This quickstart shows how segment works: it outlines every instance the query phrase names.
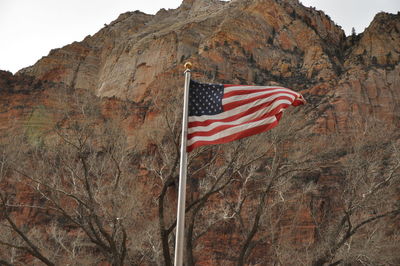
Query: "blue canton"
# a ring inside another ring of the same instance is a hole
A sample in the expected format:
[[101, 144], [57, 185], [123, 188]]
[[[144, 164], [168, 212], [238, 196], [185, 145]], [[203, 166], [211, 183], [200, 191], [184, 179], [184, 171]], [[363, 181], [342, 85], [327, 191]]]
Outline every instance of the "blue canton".
[[215, 115], [223, 112], [222, 101], [224, 90], [224, 85], [220, 84], [204, 84], [191, 80], [189, 88], [189, 116]]

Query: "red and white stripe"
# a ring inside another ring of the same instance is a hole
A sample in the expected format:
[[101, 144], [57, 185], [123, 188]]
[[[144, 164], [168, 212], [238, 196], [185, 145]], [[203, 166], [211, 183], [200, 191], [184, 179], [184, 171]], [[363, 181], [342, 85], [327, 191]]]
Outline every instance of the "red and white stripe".
[[277, 125], [282, 115], [282, 110], [292, 105], [295, 106], [306, 103], [302, 95], [289, 89], [281, 87], [257, 86], [224, 85], [224, 95], [222, 101], [224, 111], [216, 115], [189, 116], [187, 150], [189, 152], [195, 148], [204, 145], [225, 143], [260, 133], [271, 129]]

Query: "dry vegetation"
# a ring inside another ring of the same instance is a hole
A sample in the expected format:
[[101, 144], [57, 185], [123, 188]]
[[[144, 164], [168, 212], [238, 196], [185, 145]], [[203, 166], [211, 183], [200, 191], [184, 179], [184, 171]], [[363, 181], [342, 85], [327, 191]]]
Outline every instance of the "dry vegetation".
[[[223, 263], [227, 265], [398, 265], [400, 261], [399, 253], [399, 222], [400, 145], [395, 130], [383, 130], [374, 123], [363, 123], [346, 133], [323, 136], [311, 134], [312, 117], [306, 107], [285, 114], [280, 125], [272, 131], [247, 139], [224, 145], [204, 147], [191, 152], [188, 174], [186, 221], [186, 265], [194, 265], [199, 261]], [[159, 110], [155, 128], [149, 130], [147, 149], [137, 149], [129, 143], [118, 119], [105, 116], [102, 112], [101, 102], [90, 94], [75, 94], [59, 95], [58, 115], [53, 127], [43, 134], [31, 134], [24, 128], [13, 128], [2, 140], [0, 152], [0, 265], [96, 265], [103, 262], [113, 265], [172, 265], [179, 158], [179, 114], [173, 101]]]

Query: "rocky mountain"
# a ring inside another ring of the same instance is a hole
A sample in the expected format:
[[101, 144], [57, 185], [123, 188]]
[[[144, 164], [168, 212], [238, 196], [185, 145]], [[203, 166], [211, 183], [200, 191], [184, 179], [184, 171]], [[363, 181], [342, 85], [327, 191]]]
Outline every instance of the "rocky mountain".
[[[163, 92], [182, 83], [182, 63], [188, 59], [194, 62], [195, 77], [212, 82], [265, 84], [276, 82], [298, 90], [308, 90], [315, 94], [324, 95], [334, 93], [344, 100], [349, 93], [358, 106], [353, 108], [365, 108], [366, 102], [392, 114], [396, 113], [393, 107], [399, 96], [397, 91], [399, 70], [396, 66], [399, 61], [398, 34], [399, 28], [398, 15], [379, 13], [364, 33], [346, 39], [343, 31], [327, 16], [322, 12], [311, 8], [306, 8], [296, 1], [183, 1], [181, 6], [174, 10], [161, 10], [155, 15], [148, 15], [138, 11], [125, 13], [93, 36], [88, 36], [83, 40], [52, 51], [33, 66], [21, 70], [17, 74], [33, 77], [42, 81], [61, 82], [70, 87], [93, 90], [100, 97], [115, 97], [136, 102], [149, 101], [149, 96]], [[346, 119], [342, 117], [330, 117], [330, 125]], [[384, 92], [381, 99], [380, 87], [385, 87], [388, 91]], [[381, 83], [376, 79], [383, 79], [387, 83]], [[361, 95], [366, 90], [368, 95]], [[344, 105], [349, 106], [348, 101]]]
[[[302, 92], [308, 103], [305, 113], [312, 121], [304, 121], [308, 135], [300, 141], [312, 140], [308, 145], [321, 155], [327, 146], [314, 137], [338, 133], [351, 139], [356, 125], [365, 125], [377, 121], [386, 127], [398, 129], [400, 125], [400, 14], [378, 13], [364, 33], [346, 37], [343, 30], [321, 11], [305, 7], [297, 0], [232, 0], [228, 2], [216, 0], [184, 0], [178, 9], [161, 10], [154, 16], [137, 11], [124, 13], [94, 35], [52, 51], [32, 66], [23, 69], [14, 75], [0, 71], [0, 128], [4, 133], [16, 124], [29, 125], [43, 129], [51, 129], [59, 118], [59, 103], [55, 98], [59, 91], [69, 94], [87, 91], [95, 95], [104, 116], [116, 119], [128, 138], [128, 146], [132, 147], [140, 139], [140, 150], [159, 158], [157, 141], [143, 137], [160, 128], [159, 120], [167, 103], [182, 93], [183, 77], [183, 63], [190, 60], [193, 64], [192, 78], [203, 82], [268, 85], [281, 85]], [[240, 256], [250, 265], [295, 265], [303, 264], [324, 265], [347, 262], [351, 265], [361, 265], [363, 260], [373, 264], [376, 260], [358, 257], [359, 261], [342, 251], [342, 245], [352, 243], [347, 239], [339, 246], [328, 249], [319, 242], [323, 237], [315, 221], [324, 217], [329, 212], [340, 213], [349, 202], [339, 203], [338, 191], [327, 188], [333, 184], [339, 188], [345, 174], [332, 165], [344, 163], [348, 157], [339, 149], [318, 165], [323, 174], [312, 171], [296, 177], [313, 181], [322, 187], [313, 195], [305, 193], [300, 206], [287, 205], [278, 237], [271, 237], [272, 231], [262, 232], [249, 240], [250, 250], [244, 249], [246, 230], [238, 229], [240, 223], [252, 225], [251, 216], [256, 213], [257, 200], [252, 199], [242, 221], [230, 222], [226, 220], [208, 224], [210, 232], [197, 231], [196, 245], [188, 259], [188, 264], [205, 265], [234, 265]], [[169, 247], [157, 233], [172, 232], [163, 227], [162, 223], [173, 223], [176, 194], [172, 183], [163, 182], [145, 192], [141, 204], [152, 211], [145, 215], [140, 226], [131, 232], [141, 236], [147, 231], [148, 243], [131, 245], [142, 245], [125, 265], [167, 265]], [[280, 249], [304, 253], [308, 245], [318, 252], [301, 263]], [[155, 207], [150, 197], [161, 199], [161, 195], [170, 201], [166, 206], [172, 211], [165, 216], [156, 216], [164, 202]], [[144, 176], [151, 176], [151, 171], [141, 162], [140, 188], [145, 191], [149, 181]], [[228, 198], [235, 198], [234, 192], [242, 193], [240, 185], [236, 184], [227, 192]], [[290, 222], [296, 216], [300, 224], [289, 230]], [[107, 257], [99, 263], [121, 265]], [[309, 153], [300, 149], [295, 158], [307, 157]], [[201, 193], [194, 190], [190, 197], [194, 203]], [[157, 230], [144, 225], [158, 223], [162, 226]], [[210, 200], [215, 208], [222, 194]], [[342, 225], [353, 219], [348, 211]], [[0, 255], [7, 262], [7, 251], [2, 250]], [[398, 240], [398, 227], [396, 232], [388, 235]], [[399, 257], [392, 256], [390, 263], [399, 262]], [[392, 177], [398, 175], [398, 168], [393, 167]], [[350, 222], [346, 226], [349, 233], [354, 228]], [[278, 242], [282, 245], [273, 250], [273, 242]], [[204, 213], [215, 215], [210, 207]], [[46, 119], [35, 118], [45, 112]], [[201, 181], [196, 181], [195, 187], [199, 190]], [[19, 220], [30, 219], [27, 213]], [[364, 198], [370, 192], [360, 191]], [[355, 239], [357, 253], [361, 249]], [[273, 195], [284, 197], [276, 190]], [[396, 188], [400, 183], [389, 183]], [[318, 215], [312, 213], [316, 207]], [[165, 133], [159, 138], [164, 141]], [[288, 243], [281, 239], [291, 239]], [[356, 217], [365, 215], [364, 211]]]

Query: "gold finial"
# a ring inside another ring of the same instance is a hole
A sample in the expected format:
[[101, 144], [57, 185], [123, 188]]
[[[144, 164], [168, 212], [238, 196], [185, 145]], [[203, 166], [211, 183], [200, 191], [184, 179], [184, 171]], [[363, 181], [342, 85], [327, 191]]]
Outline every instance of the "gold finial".
[[191, 62], [187, 62], [184, 64], [185, 70], [191, 70], [192, 66], [192, 63]]

